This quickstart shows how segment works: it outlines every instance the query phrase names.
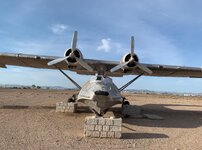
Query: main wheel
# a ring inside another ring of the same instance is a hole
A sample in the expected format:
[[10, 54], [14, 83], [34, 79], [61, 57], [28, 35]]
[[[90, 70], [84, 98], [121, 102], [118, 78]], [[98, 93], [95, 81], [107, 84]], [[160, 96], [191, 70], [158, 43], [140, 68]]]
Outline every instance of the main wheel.
[[69, 97], [71, 98], [68, 98], [67, 102], [75, 102], [75, 99], [73, 97]]
[[130, 105], [129, 101], [125, 101], [124, 100], [123, 105]]
[[76, 102], [77, 98], [77, 95], [75, 93], [72, 97], [68, 98], [67, 102]]
[[[123, 106], [126, 105], [124, 106], [129, 105], [130, 105], [129, 101], [123, 101], [122, 107], [123, 110], [125, 108]], [[124, 113], [123, 116], [124, 118], [128, 118], [130, 115], [126, 113]]]

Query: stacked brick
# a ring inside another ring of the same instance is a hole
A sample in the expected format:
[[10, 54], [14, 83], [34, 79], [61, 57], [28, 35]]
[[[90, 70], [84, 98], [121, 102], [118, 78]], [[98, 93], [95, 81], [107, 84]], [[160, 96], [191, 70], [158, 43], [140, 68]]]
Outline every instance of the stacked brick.
[[91, 116], [92, 117], [87, 117], [85, 118], [84, 133], [86, 137], [104, 138], [121, 138], [122, 134], [121, 130], [122, 124], [122, 119], [120, 118], [107, 118]]
[[72, 112], [72, 113], [76, 112], [77, 108], [77, 103], [69, 102], [70, 103], [64, 102], [59, 102], [57, 103], [56, 104], [56, 112]]

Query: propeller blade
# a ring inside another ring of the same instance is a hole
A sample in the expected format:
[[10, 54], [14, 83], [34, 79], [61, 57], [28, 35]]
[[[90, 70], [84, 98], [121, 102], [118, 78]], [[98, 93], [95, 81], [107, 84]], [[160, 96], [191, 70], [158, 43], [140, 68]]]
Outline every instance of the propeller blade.
[[138, 63], [139, 62], [136, 62], [136, 66], [143, 71], [149, 74], [152, 74], [153, 73], [152, 70], [151, 70], [147, 67]]
[[76, 31], [74, 31], [72, 42], [72, 51], [76, 51], [75, 50], [77, 46], [77, 40], [78, 32]]
[[131, 36], [131, 57], [133, 57], [134, 53], [134, 36]]
[[48, 63], [49, 67], [51, 65], [53, 65], [63, 61], [69, 57], [64, 57], [62, 58], [58, 58], [53, 60], [49, 62]]
[[118, 65], [114, 67], [110, 70], [110, 72], [114, 72], [122, 68], [128, 64], [129, 63], [135, 60], [134, 59], [133, 57], [131, 60], [124, 63]]
[[127, 62], [123, 64], [120, 64], [116, 66], [111, 69], [110, 68], [110, 72], [114, 72], [122, 68], [129, 63]]
[[93, 70], [93, 68], [89, 65], [82, 59], [76, 57], [77, 62], [83, 67], [89, 71], [92, 72]]

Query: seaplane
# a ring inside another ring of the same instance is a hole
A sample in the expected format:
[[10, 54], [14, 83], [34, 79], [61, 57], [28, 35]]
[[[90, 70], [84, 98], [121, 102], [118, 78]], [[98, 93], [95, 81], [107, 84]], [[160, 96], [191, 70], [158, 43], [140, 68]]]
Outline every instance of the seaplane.
[[[81, 51], [77, 47], [77, 40], [78, 32], [74, 31], [71, 47], [64, 51], [64, 57], [50, 56], [46, 56], [29, 54], [15, 53], [0, 53], [0, 68], [6, 68], [10, 65], [26, 67], [38, 68], [43, 69], [57, 69], [79, 89], [79, 93], [75, 94], [67, 100], [70, 102], [81, 102], [88, 106], [95, 114], [99, 116], [103, 116], [111, 107], [117, 104], [122, 104], [122, 106], [130, 104], [128, 100], [120, 94], [122, 91], [135, 81], [142, 76], [172, 77], [179, 77], [202, 78], [202, 68], [198, 67], [175, 66], [173, 65], [151, 64], [140, 63], [139, 57], [134, 50], [134, 38], [132, 35], [131, 40], [130, 51], [123, 56], [120, 61], [103, 60], [89, 59], [85, 59]], [[68, 70], [84, 75], [93, 75], [93, 77], [82, 86], [80, 85], [67, 74], [63, 70]], [[112, 77], [121, 77], [134, 74], [134, 78], [121, 87], [117, 87], [113, 82]]]

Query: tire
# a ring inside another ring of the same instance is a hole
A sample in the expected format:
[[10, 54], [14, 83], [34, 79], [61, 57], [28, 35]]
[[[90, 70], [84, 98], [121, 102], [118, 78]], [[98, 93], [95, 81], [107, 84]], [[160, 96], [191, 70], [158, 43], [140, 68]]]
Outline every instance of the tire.
[[130, 105], [129, 101], [125, 101], [124, 100], [123, 105]]
[[68, 98], [67, 102], [68, 101], [69, 102], [75, 102], [75, 101], [72, 97]]
[[[124, 100], [123, 105], [130, 105], [129, 101], [125, 101]], [[126, 118], [130, 117], [130, 115], [126, 114], [124, 114], [123, 117]]]

